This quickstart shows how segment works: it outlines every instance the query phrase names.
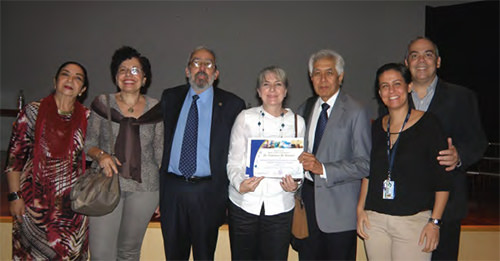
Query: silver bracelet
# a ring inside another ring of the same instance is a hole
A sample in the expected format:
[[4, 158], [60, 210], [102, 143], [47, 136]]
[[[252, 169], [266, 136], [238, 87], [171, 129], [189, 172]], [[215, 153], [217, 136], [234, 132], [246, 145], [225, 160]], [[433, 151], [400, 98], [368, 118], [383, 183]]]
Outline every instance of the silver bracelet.
[[460, 168], [462, 166], [462, 162], [461, 159], [458, 159], [458, 161], [455, 167], [456, 168]]

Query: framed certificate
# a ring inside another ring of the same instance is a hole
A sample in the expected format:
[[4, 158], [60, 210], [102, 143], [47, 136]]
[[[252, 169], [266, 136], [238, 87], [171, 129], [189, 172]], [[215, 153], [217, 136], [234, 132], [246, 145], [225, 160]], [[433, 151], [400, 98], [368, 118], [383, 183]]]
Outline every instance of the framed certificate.
[[304, 177], [302, 164], [298, 160], [298, 158], [304, 149], [304, 142], [303, 138], [270, 138], [266, 139], [262, 138], [250, 138], [248, 141], [246, 172], [250, 177], [257, 176], [263, 176], [269, 178], [281, 178], [286, 175], [290, 175], [295, 179], [300, 179]]

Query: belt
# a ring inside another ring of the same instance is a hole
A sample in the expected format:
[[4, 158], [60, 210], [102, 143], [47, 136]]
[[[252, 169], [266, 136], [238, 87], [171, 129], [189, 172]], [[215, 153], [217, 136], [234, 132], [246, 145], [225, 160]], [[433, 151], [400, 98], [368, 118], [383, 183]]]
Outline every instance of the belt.
[[212, 178], [211, 176], [199, 177], [193, 176], [189, 178], [187, 178], [183, 176], [175, 174], [176, 173], [167, 172], [167, 175], [180, 180], [184, 181], [188, 183], [197, 183], [199, 182], [211, 180]]

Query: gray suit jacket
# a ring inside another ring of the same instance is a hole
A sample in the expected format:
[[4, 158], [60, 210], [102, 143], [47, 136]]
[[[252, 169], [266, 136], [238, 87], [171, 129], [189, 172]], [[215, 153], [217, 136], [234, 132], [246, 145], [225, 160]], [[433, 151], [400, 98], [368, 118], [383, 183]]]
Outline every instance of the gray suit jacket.
[[[327, 179], [314, 175], [316, 221], [321, 231], [328, 233], [356, 230], [356, 209], [359, 196], [361, 179], [369, 175], [369, 164], [371, 145], [371, 126], [366, 110], [356, 101], [343, 91], [341, 90], [333, 107], [324, 133], [315, 157], [325, 166]], [[308, 148], [309, 140], [309, 132], [315, 131], [316, 126], [311, 126], [311, 117], [314, 105], [319, 97], [312, 97], [299, 107], [299, 113], [306, 120], [307, 128], [305, 139], [305, 148]]]

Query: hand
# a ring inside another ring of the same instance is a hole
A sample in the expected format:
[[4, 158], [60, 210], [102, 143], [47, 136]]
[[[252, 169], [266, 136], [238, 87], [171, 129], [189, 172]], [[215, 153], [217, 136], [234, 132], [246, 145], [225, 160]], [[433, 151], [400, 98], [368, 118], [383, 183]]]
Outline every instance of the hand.
[[425, 252], [429, 253], [433, 251], [437, 248], [439, 241], [439, 227], [436, 225], [431, 223], [427, 223], [424, 227], [421, 233], [418, 245], [423, 245], [425, 238], [425, 245], [422, 251]]
[[291, 192], [293, 192], [297, 190], [298, 186], [297, 182], [296, 182], [292, 179], [291, 175], [285, 175], [287, 176], [283, 177], [281, 182], [280, 183], [280, 184], [284, 191]]
[[357, 213], [357, 231], [358, 235], [364, 239], [368, 239], [370, 237], [366, 233], [364, 229], [366, 225], [367, 230], [368, 229], [371, 229], [371, 225], [369, 221], [368, 217], [365, 210], [358, 210]]
[[161, 215], [159, 205], [154, 212], [154, 218], [160, 218]]
[[436, 160], [438, 160], [440, 165], [445, 166], [447, 166], [446, 171], [450, 171], [454, 170], [459, 162], [459, 158], [458, 153], [455, 147], [452, 142], [452, 138], [449, 137], [447, 140], [448, 144], [448, 149], [439, 151], [439, 155]]
[[239, 191], [241, 194], [249, 192], [253, 192], [259, 184], [262, 179], [264, 179], [264, 177], [253, 177], [246, 179], [242, 182], [241, 182]]
[[323, 173], [323, 167], [321, 163], [316, 158], [313, 154], [305, 152], [302, 152], [298, 159], [299, 161], [303, 166], [304, 170], [309, 171], [314, 174], [318, 175], [322, 175]]
[[116, 165], [122, 166], [120, 165], [122, 165], [120, 161], [117, 158], [110, 155], [106, 153], [104, 153], [99, 159], [99, 166], [104, 169], [104, 172], [107, 177], [111, 177], [113, 174], [118, 174], [118, 170]]
[[20, 198], [10, 202], [10, 211], [13, 218], [17, 219], [18, 222], [22, 223], [23, 221], [23, 217], [25, 214], [25, 206], [24, 199]]

